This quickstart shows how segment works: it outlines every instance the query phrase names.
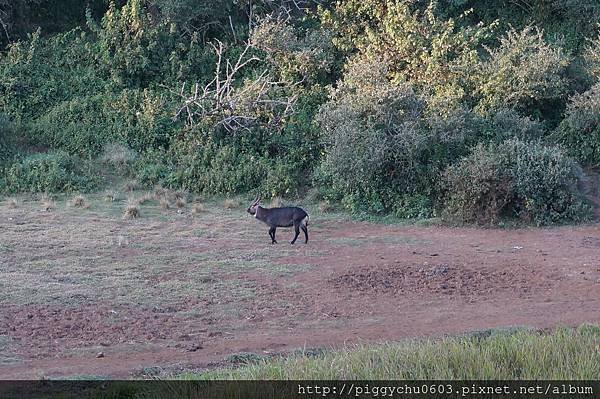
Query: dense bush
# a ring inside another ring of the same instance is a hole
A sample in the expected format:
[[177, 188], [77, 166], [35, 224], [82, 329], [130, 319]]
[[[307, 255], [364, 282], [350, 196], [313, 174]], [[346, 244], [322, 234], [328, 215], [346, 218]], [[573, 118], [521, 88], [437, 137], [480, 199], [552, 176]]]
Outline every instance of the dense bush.
[[88, 25], [98, 38], [93, 43], [91, 55], [100, 69], [100, 74], [119, 87], [145, 88], [159, 80], [168, 82], [185, 80], [196, 76], [197, 72], [208, 73], [205, 69], [212, 60], [206, 59], [196, 34], [186, 40], [181, 36], [173, 22], [168, 19], [158, 19], [153, 17], [145, 0], [129, 0], [121, 7], [117, 7], [113, 0], [99, 25], [89, 18]]
[[588, 71], [596, 80], [600, 80], [600, 33], [595, 39], [589, 41], [588, 45], [584, 53], [586, 64]]
[[103, 90], [107, 83], [98, 77], [96, 69], [91, 61], [88, 48], [89, 36], [79, 28], [71, 31], [46, 38], [38, 31], [32, 34], [29, 40], [12, 44], [7, 53], [0, 56], [0, 108], [13, 118], [26, 120], [38, 117], [51, 108], [64, 101], [70, 101], [77, 97], [85, 97]]
[[519, 115], [517, 111], [513, 109], [506, 108], [504, 109], [498, 109], [482, 118], [479, 126], [480, 132], [480, 140], [486, 142], [494, 142], [498, 143], [511, 138], [517, 138], [525, 141], [529, 141], [535, 139], [542, 139], [545, 133], [545, 129], [542, 123], [529, 117]]
[[186, 142], [179, 143], [176, 156], [177, 168], [172, 174], [166, 176], [166, 181], [172, 185], [181, 186], [196, 192], [207, 193], [232, 193], [253, 190], [260, 186], [268, 171], [265, 159], [258, 154], [242, 150], [237, 147], [229, 145], [218, 145], [213, 142], [196, 143], [193, 139]]
[[4, 191], [9, 192], [58, 192], [80, 190], [88, 190], [93, 188], [97, 185], [97, 180], [90, 171], [85, 169], [84, 163], [79, 159], [64, 152], [58, 151], [53, 152], [41, 153], [28, 156], [19, 161], [6, 170]]
[[496, 109], [504, 107], [514, 107], [524, 113], [539, 116], [545, 111], [546, 104], [559, 100], [565, 96], [567, 90], [566, 69], [569, 64], [569, 59], [559, 46], [548, 44], [545, 40], [542, 31], [537, 28], [528, 27], [520, 31], [510, 30], [501, 38], [499, 48], [488, 48], [489, 59], [479, 65], [478, 72], [475, 76], [476, 93], [479, 97], [478, 102], [478, 108], [483, 110]]
[[554, 138], [569, 149], [572, 154], [583, 164], [587, 166], [596, 167], [600, 166], [600, 83], [596, 83], [590, 90], [584, 93], [573, 96], [567, 108], [566, 115], [554, 134]]
[[13, 122], [6, 115], [0, 114], [0, 170], [9, 163], [18, 152], [19, 145], [17, 128]]
[[163, 150], [149, 150], [137, 157], [136, 161], [132, 165], [134, 174], [136, 178], [142, 185], [150, 187], [158, 184], [167, 185], [167, 177], [171, 175], [172, 169], [167, 162], [168, 158], [166, 152]]
[[[471, 114], [460, 109], [451, 111], [446, 115], [428, 115], [426, 98], [419, 96], [409, 84], [393, 85], [387, 77], [389, 71], [385, 62], [373, 62], [357, 59], [349, 67], [344, 79], [332, 95], [332, 100], [322, 107], [318, 119], [327, 143], [327, 153], [319, 173], [319, 178], [330, 183], [330, 196], [339, 196], [349, 209], [367, 211], [391, 211], [403, 216], [412, 215], [415, 210], [407, 208], [406, 204], [423, 203], [422, 198], [434, 198], [440, 172], [451, 162], [465, 153], [476, 133], [473, 129]], [[419, 209], [417, 213], [422, 214], [424, 209]]]
[[310, 30], [301, 35], [289, 21], [282, 21], [269, 16], [253, 29], [250, 36], [251, 43], [258, 49], [266, 53], [268, 61], [275, 67], [277, 73], [282, 80], [294, 82], [312, 83], [319, 80], [325, 74], [329, 72], [333, 64], [333, 52], [331, 40], [331, 35], [328, 31], [321, 29]]
[[177, 125], [173, 123], [165, 103], [164, 97], [148, 89], [140, 90], [122, 90], [118, 95], [109, 93], [80, 97], [59, 103], [30, 124], [31, 136], [33, 142], [41, 146], [58, 149], [63, 149], [73, 154], [88, 156], [99, 154], [107, 143], [123, 143], [138, 151], [143, 151], [147, 149], [168, 146], [172, 135]]
[[577, 190], [578, 170], [575, 163], [559, 149], [555, 147], [548, 147], [539, 142], [528, 142], [517, 139], [510, 139], [500, 144], [478, 145], [473, 153], [447, 169], [444, 178], [446, 197], [444, 205], [444, 213], [447, 218], [464, 222], [497, 223], [503, 218], [515, 218], [538, 225], [544, 225], [558, 222], [583, 220], [587, 215], [589, 210], [583, 202]]
[[[461, 101], [470, 89], [467, 81], [478, 61], [478, 48], [483, 41], [489, 38], [495, 22], [486, 27], [482, 24], [460, 25], [455, 18], [441, 18], [438, 12], [438, 2], [434, 0], [423, 2], [388, 0], [352, 0], [335, 3], [331, 10], [324, 10], [321, 14], [322, 21], [334, 34], [334, 42], [338, 48], [349, 52], [358, 51], [373, 61], [384, 59], [388, 62], [390, 77], [394, 83], [399, 83], [408, 80], [421, 90], [450, 101]], [[460, 15], [457, 19], [462, 19], [465, 15]]]

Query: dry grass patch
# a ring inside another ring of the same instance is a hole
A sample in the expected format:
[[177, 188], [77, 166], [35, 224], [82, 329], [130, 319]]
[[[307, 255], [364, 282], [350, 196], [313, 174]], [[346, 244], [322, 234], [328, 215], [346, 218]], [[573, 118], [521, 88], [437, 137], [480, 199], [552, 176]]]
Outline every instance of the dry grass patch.
[[89, 207], [89, 204], [86, 199], [83, 195], [78, 195], [73, 198], [72, 199], [70, 203], [72, 207], [80, 208], [84, 209]]
[[226, 199], [223, 203], [223, 207], [226, 209], [233, 209], [239, 206], [239, 202], [237, 200], [231, 199]]
[[143, 205], [155, 199], [152, 193], [148, 192], [138, 198], [137, 202], [139, 205]]
[[110, 165], [116, 168], [121, 169], [125, 168], [135, 160], [137, 156], [136, 152], [127, 146], [122, 144], [116, 143], [110, 143], [105, 146], [104, 151], [101, 157], [101, 161], [106, 164]]
[[140, 212], [139, 205], [138, 201], [132, 198], [129, 198], [126, 204], [126, 206], [123, 213], [123, 219], [127, 220], [134, 219], [138, 218], [140, 216]]
[[56, 205], [54, 200], [51, 195], [45, 194], [41, 196], [41, 207], [43, 211], [48, 212], [54, 209], [55, 209]]
[[206, 211], [206, 210], [203, 204], [201, 203], [195, 203], [192, 207], [192, 213], [195, 215], [201, 214], [202, 213]]
[[320, 212], [324, 213], [331, 212], [333, 209], [332, 205], [328, 202], [327, 201], [323, 201], [318, 204], [318, 208]]
[[6, 202], [7, 207], [13, 209], [17, 208], [19, 204], [17, 199], [15, 198], [8, 198]]
[[123, 186], [123, 191], [127, 192], [131, 192], [134, 191], [139, 188], [139, 183], [135, 180], [130, 180], [126, 182], [125, 182]]
[[104, 194], [104, 200], [107, 202], [113, 202], [115, 201], [117, 197], [117, 193], [115, 191], [111, 190], [107, 190]]
[[174, 198], [177, 199], [184, 199], [184, 200], [188, 198], [188, 193], [185, 191], [178, 190], [173, 193]]
[[166, 210], [170, 209], [171, 205], [171, 203], [165, 198], [161, 198], [159, 202], [161, 208], [165, 210]]
[[155, 186], [153, 191], [155, 199], [158, 200], [167, 196], [168, 190], [165, 188], [161, 186]]
[[278, 196], [271, 199], [269, 206], [270, 208], [279, 207], [285, 206], [284, 205], [284, 203], [281, 197]]
[[187, 203], [185, 198], [181, 197], [178, 198], [177, 197], [175, 203], [178, 208], [183, 208], [185, 207]]

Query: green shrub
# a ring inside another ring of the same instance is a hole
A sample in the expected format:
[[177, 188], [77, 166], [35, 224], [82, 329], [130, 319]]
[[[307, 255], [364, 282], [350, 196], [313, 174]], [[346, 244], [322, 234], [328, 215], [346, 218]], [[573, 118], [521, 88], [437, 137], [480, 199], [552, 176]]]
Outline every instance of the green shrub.
[[169, 145], [171, 137], [178, 126], [173, 123], [168, 113], [168, 108], [162, 96], [148, 89], [124, 90], [118, 94], [107, 93], [75, 98], [57, 104], [29, 125], [33, 142], [38, 145], [54, 149], [59, 149], [83, 156], [95, 156], [102, 152], [105, 145], [109, 143], [120, 143], [140, 152], [148, 149]]
[[[468, 146], [476, 136], [476, 132], [472, 114], [462, 109], [447, 110], [442, 114], [428, 111], [427, 98], [417, 95], [410, 84], [394, 85], [388, 79], [386, 63], [382, 61], [375, 63], [357, 58], [349, 67], [344, 78], [332, 95], [332, 99], [321, 108], [318, 118], [326, 144], [326, 154], [316, 177], [317, 181], [327, 186], [327, 200], [341, 200], [344, 206], [352, 211], [395, 212], [401, 215], [424, 214], [422, 197], [435, 198], [439, 177], [446, 165], [468, 152]], [[407, 204], [417, 204], [416, 210], [407, 209]]]
[[502, 108], [493, 111], [481, 119], [479, 129], [480, 140], [487, 142], [492, 141], [498, 143], [511, 138], [517, 138], [527, 141], [539, 139], [543, 138], [545, 133], [545, 129], [542, 123], [529, 117], [519, 115], [517, 111], [513, 109]]
[[565, 117], [553, 135], [557, 141], [567, 147], [573, 156], [586, 166], [596, 167], [600, 166], [600, 83], [596, 83], [590, 90], [584, 93], [573, 96], [568, 104]]
[[511, 29], [501, 38], [499, 48], [487, 48], [490, 57], [478, 66], [478, 73], [473, 75], [474, 82], [476, 89], [475, 93], [478, 98], [478, 108], [485, 111], [490, 109], [507, 108], [514, 108], [531, 115], [540, 115], [544, 110], [548, 102], [552, 102], [563, 99], [567, 92], [566, 69], [570, 61], [569, 57], [564, 53], [561, 47], [547, 43], [540, 28], [527, 27], [520, 31]]
[[90, 190], [98, 184], [96, 180], [89, 171], [84, 170], [84, 166], [81, 160], [62, 151], [55, 151], [46, 153], [39, 153], [27, 156], [7, 169], [5, 179], [5, 191], [12, 192], [49, 192], [80, 191]]
[[31, 35], [28, 40], [12, 44], [7, 53], [0, 58], [0, 109], [12, 117], [25, 119], [36, 118], [60, 103], [101, 91], [106, 87], [106, 83], [98, 76], [97, 69], [91, 61], [88, 46], [90, 42], [89, 36], [80, 29], [45, 38], [38, 31]]
[[360, 0], [334, 2], [332, 7], [322, 9], [321, 18], [324, 25], [334, 33], [333, 43], [340, 49], [350, 52], [358, 50], [360, 54], [375, 62], [384, 59], [388, 62], [390, 78], [396, 83], [408, 81], [421, 90], [454, 103], [460, 102], [469, 89], [465, 83], [479, 59], [478, 50], [482, 42], [490, 36], [494, 23], [487, 26], [480, 24], [469, 25], [460, 23], [466, 15], [461, 15], [456, 18], [441, 18], [438, 8], [438, 1]]
[[286, 81], [311, 83], [330, 71], [333, 61], [331, 37], [329, 32], [318, 29], [307, 31], [302, 38], [289, 21], [282, 21], [271, 16], [262, 20], [252, 31], [250, 37], [251, 43], [258, 49], [266, 53], [268, 61], [273, 65], [281, 80]]
[[4, 114], [0, 114], [0, 171], [17, 155], [19, 144], [18, 146], [19, 136], [16, 125]]
[[474, 222], [484, 224], [500, 222], [504, 218], [516, 218], [539, 225], [544, 225], [566, 221], [578, 221], [586, 218], [590, 210], [582, 201], [580, 194], [577, 190], [578, 170], [575, 163], [558, 148], [546, 146], [539, 142], [527, 142], [517, 139], [510, 139], [500, 144], [478, 145], [472, 153], [447, 169], [444, 176], [446, 193], [444, 214], [446, 218], [466, 222]]
[[265, 180], [264, 180], [259, 188], [265, 197], [268, 195], [273, 198], [280, 196], [284, 196], [289, 197], [293, 195], [298, 196], [299, 192], [299, 183], [301, 180], [301, 176], [302, 169], [299, 167], [300, 163], [291, 162], [288, 160], [279, 158], [271, 161], [269, 165]]
[[586, 62], [586, 66], [589, 73], [591, 75], [597, 80], [600, 80], [600, 32], [595, 39], [590, 40], [586, 49], [584, 53], [584, 57]]
[[168, 161], [168, 154], [163, 150], [153, 150], [151, 149], [140, 155], [134, 163], [133, 170], [135, 177], [142, 185], [149, 187], [155, 186], [159, 184], [165, 184], [168, 176], [172, 173], [173, 168]]
[[175, 161], [173, 172], [165, 177], [165, 185], [182, 187], [191, 191], [210, 194], [219, 193], [229, 194], [244, 191], [255, 190], [266, 177], [268, 169], [266, 160], [256, 153], [241, 151], [238, 146], [226, 145], [219, 145], [212, 141], [201, 143], [192, 138], [178, 143], [171, 150], [170, 154]]
[[102, 117], [102, 111], [106, 98], [102, 95], [95, 95], [88, 97], [77, 97], [68, 101], [61, 102], [30, 124], [31, 137], [34, 144], [43, 147], [63, 150], [72, 154], [87, 155], [95, 155], [100, 154], [106, 142], [123, 142], [122, 132], [117, 129], [111, 129]]
[[207, 65], [208, 59], [203, 56], [203, 50], [196, 33], [186, 38], [168, 18], [156, 18], [150, 13], [151, 3], [145, 0], [127, 0], [123, 6], [119, 7], [111, 0], [107, 11], [99, 24], [88, 17], [88, 26], [97, 36], [91, 55], [95, 60], [99, 68], [99, 72], [117, 87], [146, 88], [159, 81], [181, 81], [192, 78], [198, 71], [202, 71]]

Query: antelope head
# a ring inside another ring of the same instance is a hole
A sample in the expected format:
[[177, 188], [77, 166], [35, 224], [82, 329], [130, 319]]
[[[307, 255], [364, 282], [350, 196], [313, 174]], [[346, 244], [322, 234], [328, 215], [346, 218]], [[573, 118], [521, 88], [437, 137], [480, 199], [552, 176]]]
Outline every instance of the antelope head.
[[248, 208], [247, 211], [249, 214], [254, 215], [255, 215], [257, 207], [259, 206], [260, 201], [260, 197], [257, 197], [251, 204]]

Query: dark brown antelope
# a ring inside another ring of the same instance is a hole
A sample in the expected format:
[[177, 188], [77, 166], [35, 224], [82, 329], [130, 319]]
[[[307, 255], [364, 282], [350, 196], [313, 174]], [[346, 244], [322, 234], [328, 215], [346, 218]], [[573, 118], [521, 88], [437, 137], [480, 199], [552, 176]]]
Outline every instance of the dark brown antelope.
[[300, 229], [304, 232], [305, 238], [305, 244], [308, 243], [308, 224], [309, 216], [304, 210], [298, 207], [287, 207], [265, 208], [260, 205], [260, 198], [258, 198], [252, 202], [247, 211], [257, 219], [269, 226], [269, 233], [273, 245], [277, 243], [275, 236], [277, 226], [278, 227], [289, 227], [294, 226], [295, 230], [295, 235], [290, 244], [294, 244], [298, 238]]

